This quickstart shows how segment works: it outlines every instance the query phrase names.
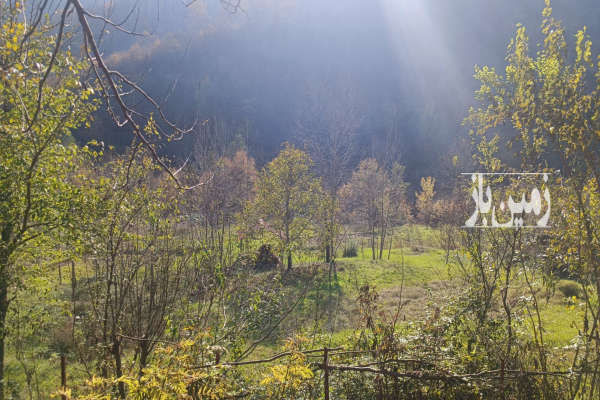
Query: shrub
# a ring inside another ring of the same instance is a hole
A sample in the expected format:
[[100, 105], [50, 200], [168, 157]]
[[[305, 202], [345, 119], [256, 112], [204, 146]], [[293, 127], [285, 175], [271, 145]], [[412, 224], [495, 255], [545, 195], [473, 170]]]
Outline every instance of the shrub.
[[581, 292], [582, 290], [580, 286], [577, 282], [569, 280], [560, 280], [557, 285], [557, 289], [566, 297], [581, 297]]
[[272, 250], [271, 245], [267, 244], [263, 244], [259, 249], [256, 256], [255, 269], [262, 270], [268, 270], [276, 268], [280, 263], [279, 258], [274, 254]]

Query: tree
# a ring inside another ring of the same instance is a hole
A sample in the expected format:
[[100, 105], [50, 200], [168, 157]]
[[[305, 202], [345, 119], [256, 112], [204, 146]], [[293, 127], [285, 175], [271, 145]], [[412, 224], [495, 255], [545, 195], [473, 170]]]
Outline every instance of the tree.
[[[390, 188], [388, 192], [389, 202], [389, 206], [384, 216], [387, 228], [390, 231], [388, 235], [393, 238], [394, 227], [405, 225], [413, 220], [410, 206], [407, 199], [408, 184], [405, 180], [405, 167], [397, 162], [393, 162], [389, 173], [390, 181]], [[380, 244], [380, 258], [382, 258], [384, 239]], [[390, 241], [388, 256], [392, 246]]]
[[336, 85], [332, 86], [325, 84], [315, 85], [309, 85], [307, 99], [301, 108], [296, 123], [296, 129], [301, 142], [313, 161], [316, 172], [322, 179], [323, 188], [328, 197], [322, 204], [322, 212], [318, 222], [321, 235], [321, 241], [324, 245], [326, 254], [325, 258], [328, 263], [335, 250], [335, 243], [339, 228], [337, 216], [338, 203], [337, 192], [344, 183], [351, 171], [352, 158], [356, 152], [356, 140], [363, 118], [359, 110], [356, 91], [350, 79], [338, 81]]
[[[553, 17], [550, 2], [546, 0], [542, 26], [543, 40], [535, 56], [531, 56], [525, 27], [519, 26], [508, 47], [507, 64], [504, 75], [489, 67], [476, 68], [475, 76], [482, 84], [475, 96], [482, 106], [471, 110], [466, 122], [472, 126], [471, 134], [478, 151], [475, 159], [490, 171], [511, 171], [510, 165], [517, 161], [521, 171], [549, 171], [559, 166], [562, 177], [541, 183], [552, 192], [552, 228], [527, 242], [529, 248], [519, 249], [519, 254], [536, 254], [538, 260], [545, 259], [545, 263], [536, 260], [535, 267], [522, 270], [543, 272], [544, 282], [552, 282], [557, 272], [566, 267], [582, 283], [584, 311], [577, 347], [571, 370], [596, 371], [580, 375], [569, 388], [571, 398], [597, 398], [600, 390], [600, 360], [597, 356], [597, 339], [600, 329], [600, 307], [597, 300], [600, 292], [600, 191], [600, 71], [592, 56], [592, 45], [584, 28], [576, 33], [574, 51], [569, 53], [564, 26]], [[549, 350], [544, 341], [542, 327], [533, 325], [538, 333], [535, 338], [542, 370], [547, 369], [546, 354]], [[516, 154], [504, 154], [497, 151], [502, 138]], [[532, 243], [544, 243], [543, 249], [536, 249]], [[506, 258], [503, 253], [495, 259]]]
[[426, 178], [422, 177], [420, 182], [421, 188], [420, 192], [415, 193], [416, 200], [417, 218], [423, 224], [430, 225], [436, 221], [436, 207], [433, 199], [435, 195], [435, 178], [431, 177]]
[[[157, 341], [164, 335], [168, 316], [182, 299], [180, 291], [187, 277], [188, 266], [192, 256], [182, 236], [177, 234], [177, 226], [181, 223], [178, 199], [169, 192], [165, 177], [139, 145], [131, 148], [131, 153], [97, 167], [87, 186], [88, 200], [95, 206], [89, 216], [90, 220], [83, 229], [85, 270], [81, 286], [88, 300], [90, 318], [85, 318], [83, 325], [85, 340], [83, 347], [97, 349], [98, 372], [105, 378], [112, 376], [118, 379], [126, 373], [127, 364], [124, 360], [124, 341], [133, 341], [140, 375], [146, 365]], [[125, 384], [117, 382], [118, 397], [125, 398]]]
[[363, 120], [357, 98], [357, 94], [351, 80], [341, 80], [334, 85], [322, 84], [313, 84], [308, 86], [307, 99], [300, 109], [296, 124], [296, 129], [299, 139], [306, 149], [314, 163], [314, 167], [318, 175], [322, 177], [322, 184], [325, 191], [329, 193], [335, 193], [344, 183], [351, 171], [350, 163], [356, 151], [356, 139]]
[[[82, 193], [79, 188], [71, 183], [78, 174], [78, 151], [76, 146], [68, 144], [71, 130], [80, 127], [86, 123], [95, 106], [89, 97], [93, 90], [82, 87], [80, 79], [88, 64], [75, 61], [68, 50], [61, 47], [56, 37], [50, 34], [52, 27], [46, 25], [28, 35], [27, 27], [20, 21], [20, 8], [9, 7], [5, 1], [0, 6], [0, 55], [1, 65], [0, 92], [2, 96], [2, 104], [0, 108], [0, 161], [0, 399], [4, 397], [3, 385], [5, 326], [6, 317], [14, 291], [19, 287], [19, 269], [28, 266], [23, 255], [46, 241], [61, 228], [72, 229], [80, 210]], [[52, 71], [45, 68], [48, 52], [54, 52]]]
[[306, 243], [308, 235], [322, 195], [322, 191], [319, 179], [315, 178], [311, 170], [312, 163], [307, 154], [286, 143], [283, 149], [276, 158], [269, 163], [260, 174], [256, 183], [256, 198], [252, 204], [253, 214], [259, 218], [265, 232], [277, 240], [280, 253], [287, 256], [287, 268], [291, 269], [293, 252], [301, 248]]
[[188, 212], [198, 216], [203, 230], [203, 238], [206, 248], [216, 257], [215, 261], [221, 265], [228, 263], [232, 260], [225, 260], [224, 254], [233, 255], [233, 250], [224, 246], [231, 246], [232, 242], [231, 233], [231, 226], [234, 222], [235, 216], [242, 211], [246, 203], [251, 200], [254, 195], [254, 183], [257, 177], [257, 172], [252, 158], [244, 150], [239, 150], [231, 157], [222, 157], [215, 164], [213, 168], [203, 174], [199, 180], [205, 183], [196, 190], [187, 193], [188, 203]]
[[370, 239], [373, 259], [382, 258], [386, 238], [390, 227], [397, 223], [401, 223], [407, 218], [405, 198], [406, 185], [403, 179], [403, 167], [395, 163], [391, 174], [378, 164], [377, 160], [371, 158], [362, 161], [354, 172], [349, 182], [341, 188], [339, 194], [342, 205], [342, 212], [348, 215], [350, 220], [366, 226]]
[[[12, 69], [25, 64], [35, 70], [36, 76], [28, 90], [32, 101], [15, 102], [14, 106], [21, 108], [22, 120], [29, 129], [36, 124], [42, 124], [46, 114], [43, 107], [44, 97], [52, 92], [55, 71], [75, 64], [62, 64], [64, 50], [70, 38], [81, 44], [81, 54], [90, 67], [86, 74], [79, 74], [79, 83], [93, 87], [97, 97], [102, 99], [108, 114], [117, 127], [127, 126], [133, 135], [147, 150], [156, 163], [180, 186], [178, 175], [182, 168], [173, 171], [159, 154], [157, 138], [178, 140], [194, 128], [181, 129], [167, 117], [162, 101], [156, 99], [133, 80], [120, 71], [110, 67], [101, 46], [103, 36], [111, 31], [135, 37], [147, 35], [136, 31], [138, 19], [131, 16], [139, 14], [140, 8], [137, 2], [130, 6], [123, 19], [117, 23], [110, 18], [115, 6], [107, 0], [100, 8], [100, 13], [96, 14], [90, 4], [83, 5], [80, 0], [62, 0], [55, 2], [33, 0], [29, 2], [3, 2], [0, 18], [7, 34], [2, 48], [13, 54], [1, 62], [3, 70], [14, 76]], [[30, 50], [40, 36], [49, 39], [43, 52], [36, 52], [34, 57], [30, 57]], [[224, 1], [223, 6], [234, 12], [238, 11], [239, 5]], [[151, 135], [144, 129], [151, 120], [156, 127]], [[96, 21], [99, 25], [99, 34], [94, 33]], [[14, 57], [21, 59], [22, 63], [14, 64]], [[195, 1], [184, 3], [186, 7], [192, 5]], [[147, 106], [145, 111], [141, 105]]]

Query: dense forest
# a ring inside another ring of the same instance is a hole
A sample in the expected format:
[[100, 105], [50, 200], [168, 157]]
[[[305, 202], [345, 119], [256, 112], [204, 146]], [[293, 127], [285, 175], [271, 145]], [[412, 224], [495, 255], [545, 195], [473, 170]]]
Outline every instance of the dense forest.
[[184, 1], [0, 0], [0, 400], [9, 399], [586, 399], [600, 399], [600, 58], [592, 43], [600, 34], [600, 7], [593, 1], [408, 1], [188, 0]]

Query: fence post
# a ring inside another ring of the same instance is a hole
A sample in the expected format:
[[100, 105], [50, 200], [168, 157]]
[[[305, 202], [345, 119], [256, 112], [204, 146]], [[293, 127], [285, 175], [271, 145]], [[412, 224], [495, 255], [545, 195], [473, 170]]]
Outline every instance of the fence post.
[[330, 399], [329, 394], [329, 380], [328, 359], [328, 348], [324, 347], [323, 359], [324, 359], [323, 365], [324, 371], [324, 400], [328, 400]]

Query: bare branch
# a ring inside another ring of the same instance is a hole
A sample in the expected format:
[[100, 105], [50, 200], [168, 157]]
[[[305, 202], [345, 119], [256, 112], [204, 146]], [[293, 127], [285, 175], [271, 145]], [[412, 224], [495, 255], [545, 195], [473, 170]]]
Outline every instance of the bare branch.
[[[153, 144], [148, 140], [139, 124], [134, 119], [134, 110], [126, 104], [115, 80], [113, 77], [117, 77], [137, 91], [156, 108], [164, 122], [176, 132], [180, 135], [187, 133], [192, 129], [182, 130], [167, 119], [158, 103], [139, 86], [119, 72], [109, 69], [104, 60], [95, 40], [92, 30], [86, 17], [88, 14], [81, 4], [80, 0], [69, 0], [69, 3], [74, 5], [83, 33], [88, 51], [87, 55], [90, 62], [97, 65], [98, 69], [94, 66], [97, 78], [101, 83], [104, 77], [107, 84], [109, 91], [116, 101], [121, 111], [124, 120], [120, 121], [113, 112], [112, 115], [117, 125], [122, 126], [129, 124], [131, 125], [134, 135], [140, 140], [150, 153], [155, 162], [176, 182], [178, 186], [187, 189], [191, 189], [188, 187], [184, 187], [173, 172], [159, 156]], [[104, 96], [108, 101], [108, 91]], [[103, 84], [103, 90], [107, 89]]]

